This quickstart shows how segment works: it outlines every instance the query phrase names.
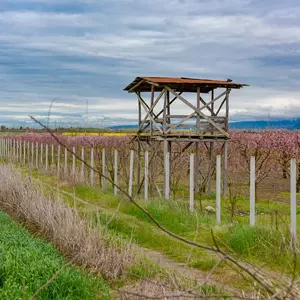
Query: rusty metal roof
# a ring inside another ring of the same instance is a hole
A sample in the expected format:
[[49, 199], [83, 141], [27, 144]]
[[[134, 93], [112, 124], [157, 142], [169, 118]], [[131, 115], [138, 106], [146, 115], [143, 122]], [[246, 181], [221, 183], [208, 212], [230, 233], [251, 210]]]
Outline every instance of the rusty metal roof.
[[137, 77], [134, 81], [124, 88], [125, 91], [132, 92], [150, 92], [153, 85], [156, 91], [161, 91], [164, 87], [162, 86], [167, 85], [176, 91], [187, 92], [196, 92], [199, 86], [201, 93], [207, 93], [216, 88], [229, 88], [238, 89], [244, 86], [249, 86], [246, 84], [236, 83], [229, 80], [225, 81], [220, 80], [202, 79], [188, 78], [180, 77], [182, 78], [162, 77]]

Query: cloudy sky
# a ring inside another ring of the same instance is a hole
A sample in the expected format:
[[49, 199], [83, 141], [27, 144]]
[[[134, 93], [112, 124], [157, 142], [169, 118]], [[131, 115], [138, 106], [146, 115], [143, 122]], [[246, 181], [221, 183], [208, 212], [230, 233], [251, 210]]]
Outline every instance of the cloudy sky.
[[124, 92], [123, 88], [137, 76], [170, 76], [223, 79], [231, 78], [235, 81], [252, 85], [239, 91], [233, 91], [231, 95], [231, 120], [276, 118], [281, 117], [292, 118], [300, 116], [300, 0], [111, 0], [0, 0], [0, 76], [1, 82], [0, 97], [1, 105], [0, 110], [1, 124], [17, 125], [28, 120], [28, 113], [40, 118], [48, 115], [50, 102], [55, 98], [51, 111], [51, 120], [60, 124], [84, 123], [87, 99], [89, 104], [89, 121], [99, 125], [104, 119], [111, 124], [125, 123], [136, 119], [136, 100], [134, 96]]

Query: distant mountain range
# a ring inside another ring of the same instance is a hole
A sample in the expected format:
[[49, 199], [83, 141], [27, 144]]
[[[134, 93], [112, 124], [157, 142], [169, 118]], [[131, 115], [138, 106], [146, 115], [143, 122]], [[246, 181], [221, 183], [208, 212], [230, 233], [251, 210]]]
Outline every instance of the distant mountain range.
[[[300, 118], [295, 118], [297, 119], [290, 119], [272, 120], [268, 121], [264, 120], [254, 121], [246, 121], [230, 122], [229, 125], [230, 129], [280, 129], [284, 129], [295, 130], [300, 129]], [[139, 127], [136, 125], [117, 125], [109, 127], [109, 128], [115, 130], [136, 129]]]
[[289, 119], [273, 120], [267, 121], [263, 120], [257, 121], [246, 121], [234, 122], [230, 122], [229, 125], [231, 129], [284, 129], [295, 130], [300, 129], [300, 118], [296, 118], [298, 119]]

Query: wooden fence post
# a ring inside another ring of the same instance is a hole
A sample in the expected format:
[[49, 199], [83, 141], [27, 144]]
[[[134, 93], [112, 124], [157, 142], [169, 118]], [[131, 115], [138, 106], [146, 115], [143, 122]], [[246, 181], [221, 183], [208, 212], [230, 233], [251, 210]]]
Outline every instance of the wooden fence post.
[[217, 155], [216, 162], [216, 220], [217, 224], [221, 223], [221, 156], [219, 155]]
[[118, 192], [118, 190], [116, 186], [117, 184], [118, 186], [118, 152], [115, 148], [114, 153], [114, 195], [117, 196]]
[[64, 147], [64, 174], [66, 175], [68, 171], [68, 152], [66, 147]]
[[51, 165], [53, 169], [55, 163], [54, 160], [54, 144], [52, 144], [51, 147]]
[[43, 167], [43, 143], [41, 143], [40, 148], [40, 163], [42, 169]]
[[297, 211], [296, 194], [296, 159], [291, 159], [290, 166], [290, 203], [291, 223], [291, 229], [290, 227], [291, 234], [291, 243], [292, 247], [295, 247], [297, 235], [296, 224]]
[[39, 155], [39, 151], [38, 142], [36, 142], [36, 167], [37, 169], [39, 165], [38, 161]]
[[132, 150], [130, 150], [130, 163], [129, 176], [129, 180], [128, 193], [132, 198], [132, 191], [133, 179], [133, 175], [134, 159], [134, 151]]
[[90, 159], [91, 159], [90, 163], [92, 168], [91, 167], [90, 174], [90, 183], [92, 187], [94, 184], [94, 168], [93, 170], [94, 166], [94, 147], [91, 147], [91, 152], [90, 157], [91, 155]]
[[24, 141], [23, 148], [23, 164], [26, 165], [26, 141]]
[[[105, 152], [105, 148], [102, 148], [102, 175], [106, 176], [106, 165]], [[106, 181], [104, 177], [101, 177], [101, 181], [102, 191], [106, 190], [105, 189]]]
[[23, 148], [23, 144], [21, 140], [19, 142], [19, 161], [21, 165], [23, 161], [23, 150], [22, 152]]
[[190, 156], [190, 189], [189, 187], [190, 191], [190, 212], [194, 212], [194, 172], [195, 174], [194, 169], [194, 153], [191, 153]]
[[147, 200], [148, 200], [148, 196], [149, 182], [149, 152], [147, 151], [146, 150], [144, 154], [145, 156], [145, 166], [144, 183], [144, 199]]
[[170, 198], [170, 152], [166, 152], [165, 154], [164, 165], [164, 171], [165, 183], [165, 187], [164, 196], [165, 200], [169, 200]]
[[16, 140], [16, 144], [15, 147], [16, 145], [16, 150], [15, 161], [18, 162], [19, 156], [19, 142], [20, 141]]
[[34, 165], [34, 142], [31, 142], [31, 167], [35, 166]]
[[81, 161], [82, 159], [81, 164], [81, 180], [84, 181], [84, 169], [85, 165], [84, 164], [85, 154], [85, 150], [84, 146], [82, 146], [81, 151]]
[[255, 217], [256, 219], [255, 212], [255, 183], [256, 179], [255, 168], [255, 157], [253, 156], [251, 156], [250, 161], [250, 226], [254, 226], [255, 224]]
[[15, 146], [15, 142], [16, 141], [12, 140], [11, 145], [12, 149], [11, 150], [11, 160], [15, 159], [14, 158], [15, 152], [15, 148], [14, 144]]
[[58, 149], [57, 164], [57, 176], [59, 179], [60, 173], [60, 161], [61, 147], [62, 146], [58, 145]]
[[73, 146], [72, 151], [73, 151], [72, 158], [72, 173], [74, 177], [76, 170], [76, 158], [75, 156], [76, 150], [75, 146]]
[[27, 145], [27, 166], [29, 167], [31, 163], [31, 160], [30, 159], [32, 155], [32, 154], [31, 150], [32, 151], [30, 142], [28, 140]]
[[47, 142], [45, 146], [46, 148], [46, 158], [44, 159], [46, 159], [45, 163], [45, 167], [46, 171], [48, 171], [49, 157], [49, 146]]

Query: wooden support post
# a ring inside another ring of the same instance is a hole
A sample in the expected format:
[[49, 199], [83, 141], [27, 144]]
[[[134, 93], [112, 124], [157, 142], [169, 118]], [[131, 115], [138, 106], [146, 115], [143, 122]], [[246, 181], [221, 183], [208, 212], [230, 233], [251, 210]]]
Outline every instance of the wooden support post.
[[[170, 99], [170, 92], [168, 91], [166, 91], [166, 102], [167, 108], [166, 106], [167, 114], [168, 116], [172, 115], [171, 114]], [[170, 125], [170, 121], [171, 119], [169, 118], [171, 117], [167, 117], [167, 125]]]
[[66, 146], [64, 149], [64, 174], [66, 175], [68, 171], [68, 152]]
[[226, 124], [225, 129], [226, 127], [226, 132], [228, 132], [229, 124], [229, 97], [230, 89], [227, 89], [226, 92], [226, 99], [225, 97], [226, 101]]
[[165, 91], [164, 96], [164, 105], [163, 110], [164, 108], [163, 115], [163, 133], [166, 133], [167, 129], [167, 101], [168, 93], [169, 92]]
[[90, 182], [91, 186], [94, 186], [94, 147], [91, 147], [90, 160], [91, 160], [90, 162], [92, 169], [91, 167], [90, 174]]
[[74, 176], [76, 172], [76, 158], [75, 156], [76, 150], [75, 146], [73, 146], [72, 151], [73, 151], [72, 158], [72, 175]]
[[168, 151], [168, 143], [165, 139], [164, 144], [164, 198], [165, 200], [169, 200], [170, 198], [170, 154]]
[[[151, 95], [150, 106], [152, 109], [154, 102], [155, 92], [155, 88], [153, 84], [151, 87]], [[150, 120], [150, 136], [154, 135], [153, 134], [153, 123], [151, 119]], [[151, 112], [150, 112], [151, 114], [153, 113]]]
[[133, 179], [133, 175], [134, 159], [134, 151], [132, 150], [130, 150], [130, 163], [129, 176], [129, 180], [128, 193], [132, 198], [132, 191]]
[[[140, 141], [138, 138], [137, 143], [138, 141], [137, 148], [137, 190], [139, 194], [139, 190], [141, 179], [141, 148]], [[138, 125], [139, 127], [141, 131], [142, 129], [140, 127], [141, 127], [142, 121], [141, 108], [141, 104], [139, 100], [138, 103]]]
[[297, 228], [296, 224], [297, 212], [296, 184], [297, 177], [296, 170], [296, 159], [291, 159], [290, 166], [290, 206], [291, 220], [290, 224], [291, 240], [291, 246], [294, 248], [296, 246], [297, 234]]
[[60, 175], [60, 159], [61, 151], [61, 147], [62, 146], [58, 145], [57, 161], [57, 176], [59, 179]]
[[[198, 195], [200, 191], [199, 186], [199, 174], [200, 156], [200, 143], [198, 142], [196, 142], [195, 147], [196, 147], [195, 152], [196, 152], [195, 169], [195, 191]], [[198, 136], [200, 136], [200, 116], [201, 115], [197, 114], [196, 125], [196, 131]], [[200, 109], [200, 96], [201, 98], [200, 91], [200, 87], [197, 87], [197, 101], [196, 105], [197, 109]]]
[[84, 172], [85, 166], [84, 162], [85, 158], [85, 150], [84, 146], [82, 146], [81, 151], [81, 161], [82, 159], [81, 164], [81, 180], [84, 181]]
[[221, 157], [222, 156], [218, 155], [216, 161], [216, 220], [217, 224], [221, 223]]
[[223, 157], [224, 155], [223, 162], [223, 199], [227, 199], [228, 185], [228, 141], [225, 141], [224, 146], [224, 150]]
[[139, 194], [141, 182], [141, 147], [140, 140], [138, 140], [137, 151], [137, 193]]
[[114, 153], [114, 195], [117, 196], [118, 192], [118, 188], [115, 186], [118, 185], [118, 152], [115, 148]]
[[48, 171], [49, 159], [49, 146], [47, 142], [45, 146], [46, 148], [45, 152], [46, 151], [45, 157], [46, 155], [45, 160], [45, 167], [46, 171]]
[[189, 189], [190, 195], [190, 212], [193, 212], [194, 210], [194, 166], [195, 168], [194, 159], [194, 153], [191, 153], [190, 156], [190, 185]]
[[106, 187], [106, 181], [104, 177], [102, 177], [107, 175], [106, 174], [106, 161], [105, 152], [105, 148], [102, 148], [102, 175], [104, 176], [101, 177], [101, 181], [102, 191], [104, 191]]
[[[212, 190], [212, 180], [214, 165], [214, 159], [213, 161], [214, 153], [214, 142], [210, 142], [209, 155], [209, 171], [208, 177], [207, 190], [208, 194], [211, 194]], [[211, 116], [214, 116], [214, 90], [212, 90], [211, 93]], [[211, 135], [213, 135], [213, 131], [212, 130]]]
[[145, 166], [144, 181], [144, 200], [148, 200], [148, 191], [149, 173], [148, 175], [149, 171], [149, 152], [147, 151], [145, 151], [145, 164], [144, 162]]
[[255, 157], [253, 156], [251, 156], [250, 161], [250, 226], [254, 226], [255, 224], [255, 184], [256, 179], [255, 168]]

